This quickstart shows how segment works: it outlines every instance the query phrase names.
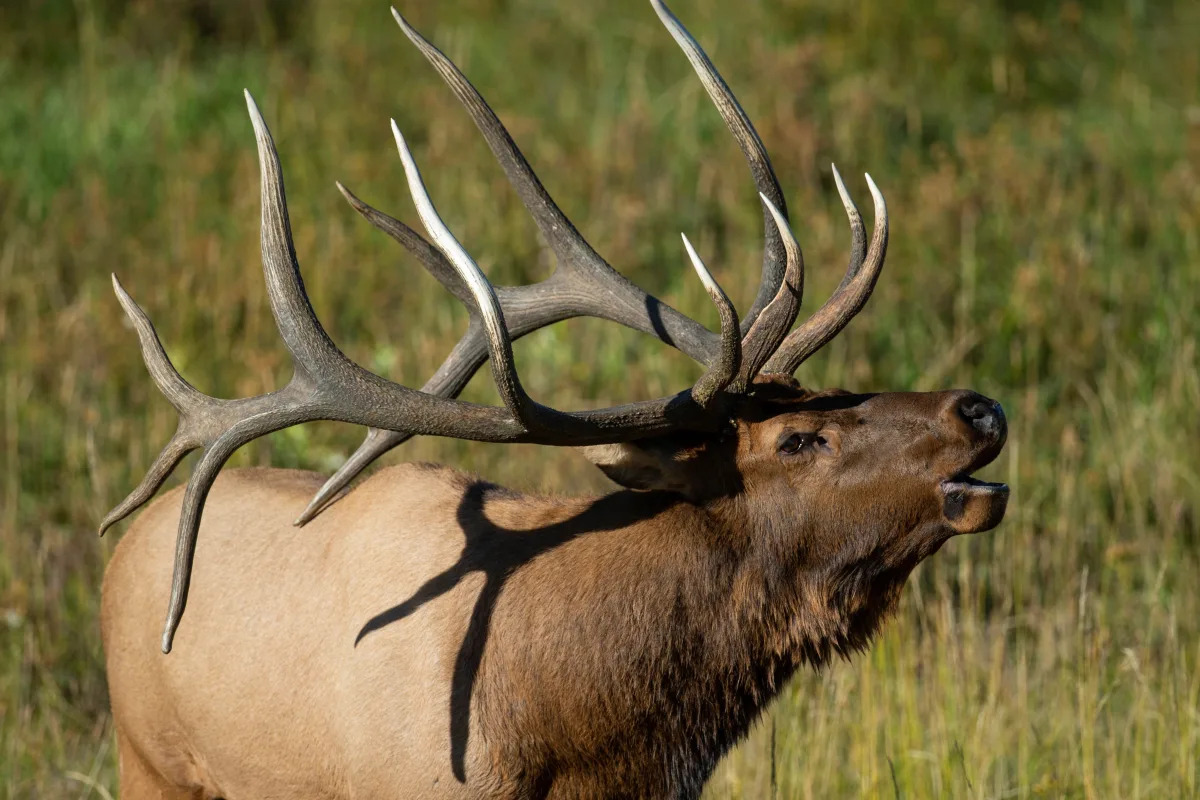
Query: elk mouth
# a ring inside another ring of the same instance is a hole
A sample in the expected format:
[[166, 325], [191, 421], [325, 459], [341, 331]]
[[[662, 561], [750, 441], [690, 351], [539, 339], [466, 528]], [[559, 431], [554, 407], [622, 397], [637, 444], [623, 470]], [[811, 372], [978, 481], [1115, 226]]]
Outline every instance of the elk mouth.
[[946, 523], [957, 533], [976, 533], [992, 529], [1001, 521], [1006, 509], [1010, 491], [1005, 483], [984, 481], [966, 474], [960, 474], [941, 481], [939, 486], [942, 497], [943, 515]]
[[999, 454], [1000, 446], [986, 448], [964, 469], [941, 481], [939, 487], [942, 498], [943, 514], [946, 523], [957, 533], [975, 533], [992, 529], [1001, 521], [1005, 512], [1010, 492], [1007, 483], [980, 480], [969, 473], [987, 466]]

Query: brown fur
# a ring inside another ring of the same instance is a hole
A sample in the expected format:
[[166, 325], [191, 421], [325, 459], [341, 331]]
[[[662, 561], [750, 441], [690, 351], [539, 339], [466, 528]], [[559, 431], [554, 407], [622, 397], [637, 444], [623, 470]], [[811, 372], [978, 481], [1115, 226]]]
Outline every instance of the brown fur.
[[[796, 669], [863, 648], [895, 601], [910, 570], [954, 534], [997, 524], [1006, 497], [971, 491], [949, 505], [938, 486], [991, 460], [1003, 444], [1003, 431], [980, 433], [958, 412], [969, 393], [856, 395], [807, 393], [786, 380], [759, 386], [722, 435], [649, 441], [597, 454], [607, 471], [674, 490], [620, 491], [603, 497], [561, 498], [517, 494], [449, 469], [410, 465], [380, 471], [301, 530], [290, 522], [322, 480], [314, 474], [278, 470], [238, 470], [222, 475], [212, 490], [201, 529], [189, 608], [170, 656], [161, 655], [156, 643], [168, 586], [180, 494], [174, 491], [146, 510], [118, 547], [105, 578], [102, 620], [125, 798], [696, 797], [714, 767]], [[821, 433], [823, 444], [789, 456], [778, 448], [790, 432]]]

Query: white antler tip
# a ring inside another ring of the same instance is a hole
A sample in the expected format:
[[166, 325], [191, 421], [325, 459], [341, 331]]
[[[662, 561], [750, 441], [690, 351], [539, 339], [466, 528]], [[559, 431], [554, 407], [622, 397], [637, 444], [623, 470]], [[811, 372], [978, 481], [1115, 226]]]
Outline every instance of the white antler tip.
[[764, 205], [770, 213], [778, 229], [781, 236], [785, 240], [785, 245], [794, 239], [787, 220], [775, 205], [764, 193], [760, 192], [759, 195]]
[[864, 173], [864, 176], [867, 183], [877, 209], [884, 208], [885, 204], [884, 198], [881, 192], [869, 174]]
[[412, 156], [405, 139], [398, 126], [395, 120], [391, 118], [390, 126], [400, 155], [406, 166], [412, 160]]
[[694, 268], [709, 294], [715, 298], [723, 295], [723, 292], [706, 266], [703, 262], [685, 234], [681, 233], [683, 243]]
[[853, 201], [846, 187], [843, 179], [835, 164], [831, 164], [831, 166], [836, 188], [848, 214], [855, 215], [857, 211]]
[[126, 291], [115, 273], [111, 275], [113, 288], [119, 302], [123, 309], [130, 318], [136, 322], [138, 307], [131, 297]]
[[270, 134], [264, 119], [256, 102], [248, 90], [244, 89], [244, 95], [246, 102], [249, 115], [257, 138], [261, 140], [270, 138]]
[[390, 10], [393, 17], [404, 33], [411, 38], [415, 35], [415, 31], [412, 27], [395, 6], [392, 6]]

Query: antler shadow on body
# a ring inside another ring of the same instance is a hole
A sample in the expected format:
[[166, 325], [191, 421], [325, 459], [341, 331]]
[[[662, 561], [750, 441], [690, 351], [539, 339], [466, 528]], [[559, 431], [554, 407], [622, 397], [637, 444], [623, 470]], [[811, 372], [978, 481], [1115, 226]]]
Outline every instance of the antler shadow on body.
[[465, 488], [455, 516], [464, 538], [462, 553], [456, 563], [429, 579], [407, 598], [370, 618], [360, 629], [355, 639], [356, 646], [369, 636], [419, 611], [425, 604], [454, 589], [468, 574], [481, 573], [485, 579], [470, 615], [470, 621], [454, 663], [449, 714], [451, 762], [455, 777], [465, 781], [465, 764], [470, 726], [470, 708], [496, 602], [508, 577], [525, 564], [576, 537], [622, 528], [652, 519], [674, 505], [674, 498], [668, 495], [640, 498], [641, 502], [630, 502], [629, 492], [599, 497], [566, 518], [541, 527], [517, 530], [498, 525], [486, 512], [485, 503], [489, 495], [512, 499], [518, 496], [501, 487], [482, 481], [472, 481]]

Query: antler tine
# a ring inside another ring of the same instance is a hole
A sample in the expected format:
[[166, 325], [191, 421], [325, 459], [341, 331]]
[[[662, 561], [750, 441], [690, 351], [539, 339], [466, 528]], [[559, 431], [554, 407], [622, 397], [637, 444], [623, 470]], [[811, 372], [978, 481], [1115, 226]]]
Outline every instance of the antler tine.
[[[106, 528], [146, 502], [186, 452], [202, 447], [204, 453], [188, 480], [179, 523], [170, 600], [162, 643], [163, 652], [169, 652], [186, 604], [197, 537], [205, 500], [222, 466], [239, 447], [259, 437], [296, 424], [319, 419], [342, 419], [381, 426], [411, 422], [411, 416], [427, 415], [427, 421], [413, 430], [435, 434], [454, 429], [447, 419], [451, 411], [432, 408], [425, 396], [377, 377], [352, 363], [338, 350], [319, 323], [305, 293], [293, 247], [281, 169], [272, 138], [251, 96], [246, 92], [247, 106], [255, 132], [260, 166], [262, 206], [261, 243], [264, 275], [271, 306], [280, 334], [293, 357], [295, 372], [285, 389], [247, 399], [223, 400], [203, 395], [184, 381], [167, 359], [148, 318], [116, 282], [117, 294], [138, 330], [149, 369], [160, 388], [180, 412], [180, 428], [157, 459], [144, 482], [103, 521]], [[524, 431], [496, 409], [464, 406], [453, 415], [479, 438], [516, 438]], [[362, 394], [362, 405], [338, 404], [339, 397]]]
[[[361, 472], [382, 455], [412, 437], [412, 433], [373, 428], [368, 428], [368, 432], [364, 440], [355, 451], [321, 487], [293, 524], [298, 527], [305, 525], [314, 518], [332, 502]], [[457, 394], [461, 387], [452, 394], [448, 392], [439, 394], [449, 397]], [[422, 391], [429, 391], [423, 387]]]
[[851, 254], [847, 270], [837, 290], [839, 290], [857, 275], [863, 264], [866, 256], [867, 242], [864, 224], [861, 215], [851, 197], [835, 164], [831, 164], [831, 168], [837, 190], [844, 207], [851, 230]]
[[[123, 288], [117, 276], [112, 274], [112, 284], [119, 301], [134, 326], [139, 338], [145, 364], [155, 384], [181, 415], [205, 398], [181, 376], [171, 363], [149, 318]], [[189, 437], [181, 425], [153, 463], [140, 484], [119, 504], [106, 515], [98, 528], [101, 536], [114, 524], [127, 516], [150, 499], [182, 459], [190, 452], [200, 446], [194, 437]]]
[[[684, 53], [748, 162], [756, 188], [787, 218], [786, 203], [763, 142], [733, 93], [699, 44], [662, 0], [651, 0], [651, 5], [662, 23]], [[764, 250], [760, 285], [750, 310], [745, 317], [746, 328], [752, 327], [765, 307], [775, 299], [786, 272], [786, 252], [769, 212], [764, 207]], [[784, 327], [784, 336], [794, 320], [798, 305], [798, 301]], [[744, 341], [743, 350], [749, 352]], [[781, 319], [775, 325], [783, 324]]]
[[114, 288], [119, 300], [138, 331], [146, 363], [155, 383], [180, 414], [178, 429], [152, 464], [142, 482], [103, 519], [99, 531], [102, 536], [112, 525], [122, 520], [149, 500], [183, 458], [191, 451], [208, 447], [226, 429], [241, 419], [262, 417], [281, 398], [286, 390], [267, 395], [235, 400], [222, 400], [201, 393], [181, 378], [163, 350], [150, 320], [126, 292], [114, 276]]
[[293, 244], [280, 164], [272, 137], [253, 98], [248, 91], [243, 91], [255, 134], [260, 164], [262, 213], [260, 239], [265, 278], [272, 311], [284, 343], [292, 354], [297, 372], [312, 372], [324, 367], [342, 366], [349, 363], [329, 337], [317, 319], [305, 291]]
[[[359, 213], [414, 253], [445, 287], [462, 300], [471, 313], [471, 320], [467, 331], [435, 374], [421, 389], [422, 393], [455, 398], [488, 357], [488, 347], [471, 293], [456, 271], [439, 251], [406, 225], [368, 205], [339, 184], [339, 188]], [[560, 272], [545, 281], [533, 285], [495, 288], [509, 337], [513, 340], [559, 320], [584, 315], [610, 319], [605, 295], [583, 294]], [[310, 521], [374, 460], [410, 438], [413, 433], [370, 428], [364, 441], [350, 458], [327, 480], [294, 523], [300, 527]], [[731, 368], [735, 374], [741, 362], [741, 347], [738, 341], [735, 357], [727, 336], [738, 334], [737, 312], [721, 290], [722, 301], [714, 297], [722, 323], [720, 346], [712, 367], [701, 379], [693, 393], [710, 399], [731, 382], [718, 377]], [[727, 329], [732, 318], [733, 329]]]
[[710, 368], [692, 388], [692, 397], [699, 406], [706, 409], [713, 407], [715, 399], [736, 377], [741, 364], [742, 355], [739, 322], [736, 309], [697, 253], [685, 234], [681, 234], [685, 248], [694, 268], [710, 297], [718, 309], [721, 325], [722, 348], [719, 356]]
[[499, 301], [493, 287], [471, 257], [453, 235], [436, 210], [426, 190], [418, 168], [394, 119], [391, 127], [405, 172], [411, 194], [421, 220], [436, 246], [454, 267], [471, 292], [486, 334], [494, 380], [501, 397], [509, 411], [529, 430], [536, 428], [541, 415], [551, 410], [536, 405], [522, 388], [517, 374], [510, 340]]
[[865, 178], [873, 198], [875, 219], [870, 245], [864, 257], [859, 257], [862, 245], [862, 221], [835, 168], [835, 179], [850, 221], [853, 239], [851, 259], [846, 274], [838, 288], [822, 307], [786, 338], [764, 368], [766, 372], [792, 374], [803, 362], [837, 335], [863, 307], [869, 298], [884, 264], [888, 240], [888, 220], [886, 204], [883, 196], [868, 173]]

